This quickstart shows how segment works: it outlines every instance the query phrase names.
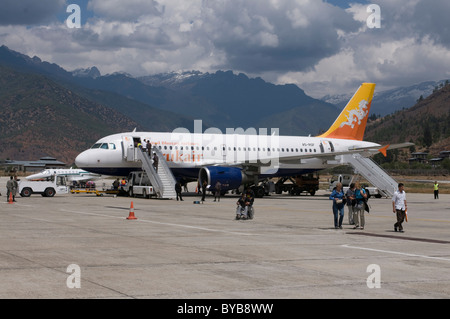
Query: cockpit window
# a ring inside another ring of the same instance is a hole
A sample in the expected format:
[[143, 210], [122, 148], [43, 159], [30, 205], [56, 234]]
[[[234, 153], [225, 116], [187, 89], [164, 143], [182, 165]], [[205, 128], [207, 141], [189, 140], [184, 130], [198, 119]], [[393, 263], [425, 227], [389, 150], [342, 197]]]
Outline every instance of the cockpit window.
[[116, 150], [116, 145], [113, 143], [96, 143], [90, 148], [93, 149], [105, 149]]
[[108, 149], [115, 150], [116, 148], [115, 144], [113, 143], [96, 143], [90, 148], [93, 149]]

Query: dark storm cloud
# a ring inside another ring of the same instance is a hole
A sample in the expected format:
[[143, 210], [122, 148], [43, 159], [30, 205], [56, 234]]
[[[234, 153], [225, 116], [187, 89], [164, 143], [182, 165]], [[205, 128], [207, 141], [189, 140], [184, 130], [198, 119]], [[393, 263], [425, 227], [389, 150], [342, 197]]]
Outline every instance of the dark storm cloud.
[[356, 31], [360, 25], [346, 12], [328, 4], [317, 1], [287, 1], [253, 0], [219, 1], [212, 0], [204, 2], [203, 18], [204, 24], [203, 29], [216, 48], [224, 51], [231, 68], [248, 72], [277, 70], [282, 71], [290, 70], [301, 71], [309, 69], [322, 59], [333, 55], [340, 51], [342, 42], [339, 36], [339, 31], [348, 32]]
[[64, 8], [65, 0], [38, 0], [40, 1], [32, 0], [2, 0], [0, 6], [0, 25], [30, 25], [47, 22], [55, 18], [58, 13]]
[[413, 17], [411, 22], [412, 22], [417, 33], [423, 36], [428, 36], [436, 42], [450, 48], [450, 22], [449, 18], [450, 10], [450, 2], [447, 0], [436, 0], [432, 1], [426, 0], [421, 0], [415, 8]]

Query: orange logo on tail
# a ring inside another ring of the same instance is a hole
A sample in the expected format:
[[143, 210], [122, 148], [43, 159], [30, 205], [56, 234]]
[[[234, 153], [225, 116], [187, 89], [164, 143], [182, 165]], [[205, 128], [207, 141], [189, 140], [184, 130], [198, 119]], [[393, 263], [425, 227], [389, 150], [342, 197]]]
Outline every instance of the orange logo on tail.
[[363, 140], [364, 133], [370, 109], [372, 99], [375, 87], [375, 84], [369, 83], [363, 83], [333, 124], [328, 131], [319, 137], [346, 139]]
[[354, 124], [361, 125], [361, 123], [368, 114], [369, 112], [368, 102], [364, 100], [363, 100], [359, 103], [359, 107], [356, 109], [349, 111], [349, 115], [347, 117], [348, 121], [341, 123], [340, 127], [342, 128], [342, 127], [347, 125], [351, 127], [352, 129], [356, 126]]

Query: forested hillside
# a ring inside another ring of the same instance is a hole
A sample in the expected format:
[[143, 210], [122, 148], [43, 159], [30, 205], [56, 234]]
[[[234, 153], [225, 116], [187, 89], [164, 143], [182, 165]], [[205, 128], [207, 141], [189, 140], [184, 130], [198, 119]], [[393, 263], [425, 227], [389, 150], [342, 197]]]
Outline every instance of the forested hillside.
[[[407, 142], [412, 142], [416, 144], [411, 150], [415, 152], [424, 151], [429, 152], [431, 156], [437, 156], [440, 151], [450, 150], [450, 85], [447, 83], [436, 89], [435, 92], [425, 99], [418, 99], [417, 104], [410, 108], [398, 111], [391, 115], [371, 121], [368, 123], [364, 139], [382, 144], [387, 144]], [[410, 155], [410, 150], [406, 148], [406, 154], [402, 157], [406, 157]]]
[[136, 122], [116, 111], [86, 99], [41, 75], [22, 73], [0, 66], [0, 159], [33, 160], [45, 156], [52, 156], [71, 165], [79, 152], [89, 147], [92, 142], [106, 135], [122, 131], [131, 130], [139, 125]]

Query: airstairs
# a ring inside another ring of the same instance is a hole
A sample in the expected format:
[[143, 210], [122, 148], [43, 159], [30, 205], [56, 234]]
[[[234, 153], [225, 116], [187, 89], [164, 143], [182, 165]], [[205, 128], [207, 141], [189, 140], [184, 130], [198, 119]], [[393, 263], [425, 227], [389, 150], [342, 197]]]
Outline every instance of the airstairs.
[[370, 158], [364, 157], [359, 154], [351, 154], [347, 155], [342, 155], [342, 162], [352, 165], [355, 170], [366, 179], [374, 186], [378, 188], [380, 194], [386, 197], [392, 197], [397, 189], [398, 188], [398, 184], [392, 177]]
[[158, 197], [159, 198], [168, 199], [176, 197], [175, 187], [176, 181], [161, 151], [156, 147], [152, 147], [152, 153], [156, 153], [158, 157], [158, 167], [157, 172], [153, 166], [152, 160], [146, 151], [138, 148], [136, 154], [137, 155], [136, 159], [142, 162], [142, 167], [146, 172], [155, 191]]

